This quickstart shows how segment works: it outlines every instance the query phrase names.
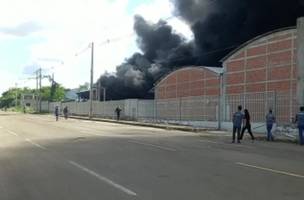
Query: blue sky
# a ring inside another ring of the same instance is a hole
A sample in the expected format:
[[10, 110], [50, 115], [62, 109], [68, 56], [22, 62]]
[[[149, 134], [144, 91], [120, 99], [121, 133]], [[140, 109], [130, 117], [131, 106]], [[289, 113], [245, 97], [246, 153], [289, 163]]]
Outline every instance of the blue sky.
[[[70, 88], [78, 87], [79, 85], [89, 81], [90, 53], [88, 46], [91, 41], [95, 41], [95, 81], [104, 71], [114, 72], [117, 65], [118, 65], [135, 52], [139, 50], [136, 45], [136, 35], [133, 30], [133, 18], [135, 14], [140, 14], [146, 19], [152, 22], [156, 22], [161, 18], [166, 18], [172, 15], [172, 5], [170, 0], [89, 0], [85, 1], [81, 0], [46, 0], [42, 1], [24, 0], [0, 0], [0, 73], [1, 79], [0, 90], [0, 94], [17, 83], [21, 87], [35, 87], [35, 81], [26, 81], [31, 75], [23, 72], [33, 71], [39, 66], [45, 69], [45, 73], [55, 73], [56, 80], [65, 87]], [[190, 38], [192, 36], [188, 26], [177, 18], [172, 18], [169, 23], [179, 32]], [[101, 46], [104, 41], [118, 37], [122, 39]], [[42, 85], [48, 85], [48, 81], [44, 81]], [[78, 56], [74, 54], [81, 52]]]
[[152, 0], [132, 0], [128, 2], [128, 4], [127, 9], [128, 13], [132, 15], [134, 12], [134, 11], [139, 5], [151, 3], [154, 1]]
[[8, 72], [9, 71], [13, 72], [17, 74], [22, 71], [20, 71], [20, 70], [30, 58], [30, 54], [31, 46], [35, 44], [43, 42], [43, 38], [29, 37], [22, 37], [20, 38], [12, 38], [4, 40], [0, 40], [0, 64], [1, 68], [6, 68]]

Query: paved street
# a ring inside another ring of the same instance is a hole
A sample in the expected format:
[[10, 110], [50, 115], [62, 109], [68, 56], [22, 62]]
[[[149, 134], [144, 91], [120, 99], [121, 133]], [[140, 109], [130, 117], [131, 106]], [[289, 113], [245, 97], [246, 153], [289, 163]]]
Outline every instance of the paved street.
[[213, 136], [207, 132], [201, 136], [197, 133], [193, 133], [99, 122], [84, 121], [73, 119], [56, 121], [50, 116], [11, 114], [0, 112], [0, 200], [7, 200], [126, 200], [131, 199], [154, 200], [211, 200], [230, 199], [236, 200], [265, 199], [288, 200], [304, 198], [304, 147], [288, 143], [257, 141], [252, 144], [247, 136], [242, 144], [230, 144], [232, 138], [225, 136]]

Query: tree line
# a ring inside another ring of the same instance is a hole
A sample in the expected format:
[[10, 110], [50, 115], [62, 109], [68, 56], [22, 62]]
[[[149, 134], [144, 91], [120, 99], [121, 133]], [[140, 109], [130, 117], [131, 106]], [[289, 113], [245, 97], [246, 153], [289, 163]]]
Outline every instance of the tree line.
[[[1, 97], [0, 98], [0, 108], [3, 108], [16, 107], [21, 104], [20, 103], [23, 94], [38, 94], [39, 92], [34, 89], [30, 89], [26, 87], [24, 88], [11, 88], [4, 92], [3, 92]], [[40, 92], [41, 100], [44, 101], [48, 101], [52, 102], [56, 101], [60, 101], [64, 100], [65, 94], [66, 89], [60, 85], [55, 84], [57, 85], [53, 86], [48, 86], [42, 87]]]

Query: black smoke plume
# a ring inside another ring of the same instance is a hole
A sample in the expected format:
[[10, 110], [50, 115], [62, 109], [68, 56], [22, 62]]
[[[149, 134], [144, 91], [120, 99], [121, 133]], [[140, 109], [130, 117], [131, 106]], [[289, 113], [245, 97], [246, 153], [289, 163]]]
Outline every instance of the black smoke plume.
[[295, 26], [297, 17], [304, 16], [304, 0], [285, 0], [281, 1], [277, 0], [172, 0], [176, 8], [175, 15], [179, 16], [190, 25], [195, 37], [194, 41], [196, 46], [196, 56], [198, 59], [198, 63], [208, 65], [219, 65], [219, 60], [236, 47], [256, 36], [282, 27]]
[[126, 59], [124, 63], [117, 67], [117, 72], [113, 75], [107, 74], [100, 76], [101, 84], [108, 89], [107, 99], [144, 98], [149, 98], [153, 97], [151, 90], [155, 82], [166, 73], [182, 66], [193, 65], [221, 66], [219, 60], [235, 48], [241, 44], [260, 34], [279, 28], [291, 26], [295, 26], [297, 17], [304, 16], [304, 0], [212, 0], [171, 0], [175, 7], [175, 15], [188, 23], [194, 35], [194, 40], [187, 43], [184, 37], [173, 31], [172, 27], [162, 20], [155, 24], [149, 22], [140, 16], [135, 16], [135, 20], [134, 29], [138, 37], [137, 42], [142, 53], [136, 53], [130, 58]]
[[177, 66], [180, 66], [188, 64], [192, 62], [190, 58], [185, 63], [185, 59], [179, 61], [180, 57], [192, 57], [192, 44], [186, 44], [184, 37], [174, 32], [171, 26], [168, 25], [166, 21], [161, 20], [155, 24], [148, 22], [141, 16], [135, 16], [135, 20], [134, 29], [138, 37], [137, 40], [138, 45], [142, 53], [135, 53], [132, 57], [125, 60], [126, 61], [116, 68], [116, 74], [114, 75], [106, 74], [100, 77], [101, 84], [108, 89], [107, 99], [143, 98], [153, 98], [153, 84], [163, 75], [167, 73]]

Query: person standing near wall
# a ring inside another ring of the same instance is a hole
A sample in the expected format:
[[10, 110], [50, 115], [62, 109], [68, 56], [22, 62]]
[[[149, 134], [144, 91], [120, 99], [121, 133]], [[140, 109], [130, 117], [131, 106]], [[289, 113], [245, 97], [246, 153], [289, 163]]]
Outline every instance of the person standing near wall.
[[301, 106], [300, 108], [300, 112], [297, 113], [295, 121], [297, 124], [299, 132], [299, 143], [300, 145], [304, 145], [304, 139], [303, 135], [304, 125], [304, 106]]
[[55, 108], [55, 110], [54, 112], [56, 119], [57, 122], [59, 118], [59, 109], [57, 105]]
[[266, 120], [267, 136], [267, 141], [274, 141], [273, 135], [272, 134], [272, 129], [275, 122], [275, 117], [272, 111], [272, 109], [269, 109], [269, 113], [266, 116]]
[[64, 117], [67, 121], [68, 117], [68, 107], [66, 105], [63, 110]]
[[233, 128], [232, 143], [235, 143], [235, 136], [237, 131], [237, 142], [240, 143], [240, 135], [242, 123], [243, 117], [244, 119], [244, 114], [242, 112], [242, 107], [240, 104], [238, 107], [238, 111], [233, 114]]
[[255, 138], [254, 137], [251, 130], [250, 115], [248, 109], [245, 109], [244, 112], [244, 119], [243, 128], [240, 136], [240, 140], [244, 139], [243, 138], [244, 133], [246, 129], [247, 129], [247, 130], [251, 137], [251, 138], [253, 142]]
[[120, 116], [121, 108], [118, 106], [115, 110], [116, 115], [117, 119], [118, 122], [120, 120]]

